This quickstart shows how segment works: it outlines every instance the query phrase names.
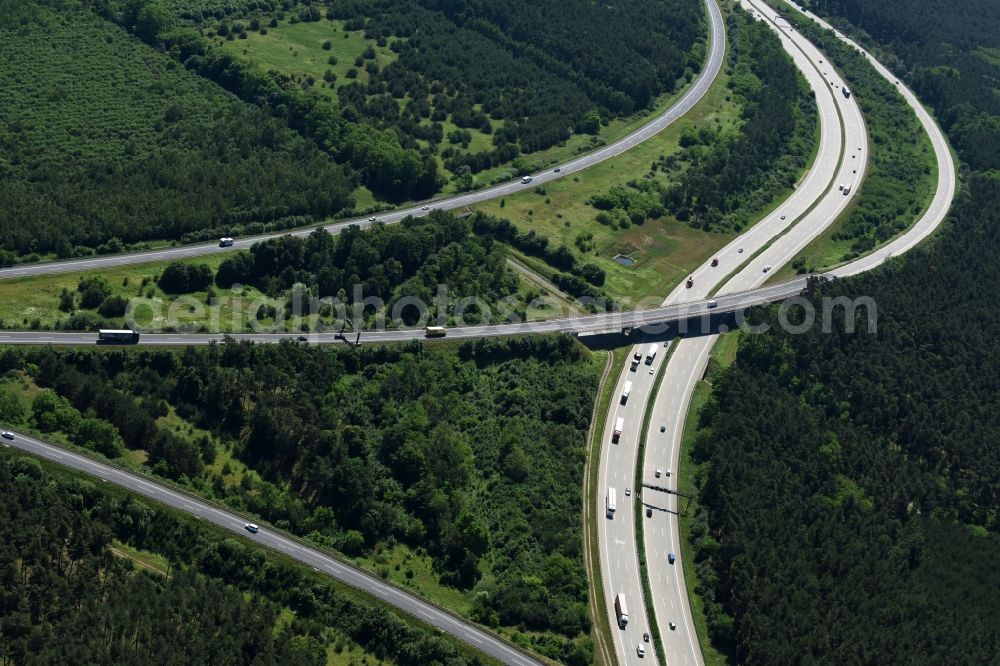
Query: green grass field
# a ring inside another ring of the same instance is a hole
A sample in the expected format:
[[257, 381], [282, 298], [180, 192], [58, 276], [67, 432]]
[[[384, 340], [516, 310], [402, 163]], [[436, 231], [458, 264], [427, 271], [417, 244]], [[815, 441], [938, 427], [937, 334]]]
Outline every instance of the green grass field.
[[[223, 49], [240, 55], [254, 62], [265, 70], [273, 70], [292, 77], [301, 84], [312, 81], [311, 89], [333, 99], [337, 98], [337, 88], [352, 81], [347, 75], [350, 70], [356, 70], [359, 83], [368, 83], [370, 77], [364, 67], [355, 67], [355, 61], [369, 46], [376, 52], [375, 62], [381, 70], [399, 57], [387, 47], [379, 47], [375, 39], [365, 39], [361, 31], [344, 31], [342, 21], [299, 22], [294, 24], [281, 20], [276, 28], [267, 27], [267, 35], [248, 31], [246, 39], [227, 40], [219, 37], [214, 37], [214, 42]], [[449, 133], [459, 128], [449, 120], [442, 122], [445, 139], [441, 144], [442, 148], [454, 145], [459, 152], [472, 153], [492, 149], [492, 136], [475, 129], [469, 129], [471, 140], [466, 148], [459, 144], [450, 144], [447, 139]], [[324, 81], [327, 70], [337, 77], [331, 82]], [[364, 208], [365, 202], [361, 196], [356, 207], [360, 210]], [[503, 120], [492, 122], [495, 128], [503, 127]], [[337, 64], [328, 62], [332, 56]], [[327, 41], [330, 49], [322, 48]]]
[[[599, 265], [607, 274], [606, 293], [616, 298], [664, 297], [671, 288], [734, 236], [727, 234], [703, 232], [668, 216], [623, 230], [615, 230], [596, 222], [597, 210], [585, 202], [590, 196], [649, 173], [651, 165], [661, 156], [678, 152], [680, 134], [688, 127], [706, 125], [731, 129], [738, 122], [739, 110], [728, 98], [725, 74], [721, 74], [708, 93], [686, 116], [655, 137], [633, 148], [624, 154], [597, 164], [578, 174], [546, 185], [542, 193], [532, 190], [479, 205], [477, 209], [511, 220], [524, 230], [532, 229], [574, 249], [577, 236], [582, 233], [593, 233], [594, 250], [581, 257]], [[636, 264], [626, 268], [613, 259], [620, 253], [636, 259]]]
[[[358, 73], [357, 81], [367, 84], [369, 77], [363, 67], [355, 67], [354, 62], [370, 45], [376, 53], [375, 61], [381, 69], [397, 59], [396, 54], [386, 47], [379, 47], [374, 40], [365, 39], [361, 31], [343, 31], [343, 21], [300, 22], [292, 24], [287, 21], [278, 21], [278, 27], [267, 27], [267, 35], [248, 30], [246, 39], [227, 40], [216, 36], [213, 41], [226, 50], [246, 57], [265, 70], [273, 70], [303, 80], [311, 76], [315, 81], [312, 90], [335, 98], [337, 86], [348, 82], [347, 73], [354, 68]], [[337, 77], [331, 86], [324, 81], [324, 74], [329, 70]], [[336, 59], [336, 65], [328, 62], [331, 56]], [[330, 42], [330, 49], [322, 48], [325, 42]]]
[[[168, 316], [170, 298], [156, 286], [154, 278], [167, 266], [168, 262], [132, 265], [77, 273], [55, 274], [12, 279], [0, 281], [0, 327], [18, 329], [35, 326], [50, 330], [69, 317], [69, 313], [58, 310], [60, 295], [64, 288], [75, 292], [81, 279], [86, 277], [103, 276], [112, 286], [113, 294], [129, 298], [140, 296], [151, 303], [162, 302], [155, 308], [164, 314], [159, 323]], [[223, 255], [214, 255], [191, 262], [197, 264], [208, 264], [214, 271], [223, 259]], [[191, 298], [205, 302], [207, 295], [204, 291], [191, 294]], [[228, 323], [232, 321], [232, 308], [223, 308], [224, 318]], [[182, 315], [184, 309], [179, 306], [174, 309]], [[148, 284], [143, 285], [144, 278]]]
[[606, 373], [596, 404], [595, 413], [591, 426], [591, 438], [589, 445], [587, 472], [584, 491], [583, 530], [585, 558], [588, 568], [588, 580], [590, 587], [590, 611], [593, 624], [592, 633], [595, 645], [595, 663], [601, 666], [612, 666], [615, 662], [614, 647], [611, 635], [611, 625], [605, 610], [608, 606], [608, 601], [605, 597], [600, 570], [600, 553], [598, 535], [598, 522], [602, 516], [594, 514], [597, 498], [602, 491], [599, 476], [599, 462], [609, 405], [614, 396], [616, 382], [628, 358], [628, 346], [601, 353], [611, 355], [604, 358]]

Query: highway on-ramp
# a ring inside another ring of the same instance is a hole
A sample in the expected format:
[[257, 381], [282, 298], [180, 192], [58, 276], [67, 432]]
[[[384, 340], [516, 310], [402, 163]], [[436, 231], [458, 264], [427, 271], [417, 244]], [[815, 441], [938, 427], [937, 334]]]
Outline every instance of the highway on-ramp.
[[[519, 179], [473, 192], [418, 204], [405, 208], [377, 214], [373, 217], [349, 220], [322, 226], [329, 232], [336, 233], [351, 225], [370, 226], [375, 220], [386, 223], [396, 223], [409, 216], [419, 217], [428, 214], [432, 209], [454, 210], [521, 192], [576, 173], [602, 161], [619, 155], [656, 135], [683, 116], [703, 98], [720, 71], [725, 49], [724, 28], [721, 15], [713, 0], [706, 0], [709, 23], [708, 50], [702, 70], [685, 92], [664, 112], [635, 131], [615, 142], [541, 173], [534, 174], [530, 183], [524, 183]], [[0, 279], [81, 271], [161, 261], [186, 259], [221, 252], [248, 249], [255, 243], [268, 238], [284, 235], [305, 236], [311, 233], [315, 227], [292, 231], [235, 239], [233, 245], [223, 248], [216, 244], [187, 245], [162, 249], [54, 262], [23, 264], [0, 269]]]
[[503, 663], [519, 666], [543, 666], [541, 662], [467, 621], [352, 565], [332, 557], [299, 541], [263, 526], [256, 535], [245, 530], [246, 519], [226, 509], [207, 503], [196, 497], [170, 488], [152, 478], [147, 478], [20, 433], [14, 433], [14, 441], [0, 440], [3, 444], [101, 479], [190, 514], [283, 554], [377, 598], [457, 638]]

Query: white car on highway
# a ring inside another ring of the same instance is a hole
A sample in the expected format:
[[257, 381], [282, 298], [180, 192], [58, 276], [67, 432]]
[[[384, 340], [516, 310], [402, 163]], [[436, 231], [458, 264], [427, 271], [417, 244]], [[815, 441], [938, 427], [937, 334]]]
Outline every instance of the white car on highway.
[[14, 434], [12, 432], [8, 431], [2, 431], [0, 434], [4, 439], [10, 440], [14, 440], [15, 438]]

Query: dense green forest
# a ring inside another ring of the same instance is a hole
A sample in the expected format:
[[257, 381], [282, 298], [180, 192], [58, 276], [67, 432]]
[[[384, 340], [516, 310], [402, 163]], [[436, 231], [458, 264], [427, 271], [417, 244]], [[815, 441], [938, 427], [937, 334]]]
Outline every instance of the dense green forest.
[[[254, 285], [271, 296], [304, 294], [317, 299], [335, 297], [348, 304], [372, 297], [381, 299], [387, 311], [393, 312], [401, 298], [417, 299], [428, 306], [427, 317], [437, 322], [439, 308], [435, 301], [439, 285], [445, 285], [449, 298], [477, 297], [490, 306], [495, 306], [499, 300], [517, 293], [518, 279], [505, 263], [506, 249], [490, 238], [472, 234], [472, 222], [442, 211], [435, 211], [426, 217], [406, 220], [397, 225], [377, 224], [365, 231], [353, 225], [335, 236], [319, 229], [306, 238], [286, 236], [261, 242], [223, 262], [217, 271], [215, 282], [220, 287], [228, 289], [235, 283]], [[401, 309], [402, 324], [411, 325], [417, 322], [421, 312], [415, 307]], [[467, 314], [472, 324], [480, 318], [478, 308], [470, 308]], [[445, 318], [454, 314], [454, 308], [447, 308], [441, 313]], [[365, 313], [373, 318], [376, 314], [372, 307]], [[361, 287], [360, 295], [353, 293], [356, 285]], [[301, 303], [302, 311], [308, 311], [308, 303]]]
[[[353, 225], [335, 236], [319, 229], [306, 238], [287, 236], [261, 242], [221, 263], [214, 280], [218, 287], [228, 289], [235, 284], [252, 285], [269, 295], [287, 297], [289, 310], [297, 306], [291, 300], [298, 295], [302, 312], [310, 311], [306, 298], [322, 299], [332, 298], [349, 305], [374, 297], [384, 302], [384, 311], [378, 313], [374, 307], [365, 306], [364, 322], [370, 324], [385, 313], [399, 312], [391, 323], [409, 326], [419, 323], [420, 310], [414, 306], [397, 307], [400, 303], [417, 299], [427, 306], [428, 321], [476, 324], [488, 317], [477, 304], [458, 303], [464, 299], [473, 298], [499, 316], [525, 317], [525, 302], [503, 301], [518, 294], [519, 280], [506, 263], [509, 243], [529, 255], [537, 256], [555, 268], [550, 278], [573, 295], [599, 297], [605, 275], [595, 264], [578, 261], [566, 246], [554, 247], [546, 236], [532, 232], [520, 232], [511, 222], [477, 212], [466, 218], [443, 211], [434, 211], [425, 217], [404, 219], [399, 225], [376, 224], [365, 230]], [[193, 292], [204, 287], [190, 282]]]
[[[331, 104], [326, 96], [294, 94], [306, 108], [299, 122], [296, 110], [267, 101], [268, 106], [311, 135], [318, 130], [317, 140], [363, 173], [367, 183], [389, 199], [405, 199], [411, 192], [395, 192], [404, 185], [381, 182], [384, 177], [338, 143], [351, 139], [351, 132], [339, 132], [337, 145], [323, 140], [333, 117], [339, 125], [357, 120], [389, 134], [360, 130], [364, 135], [424, 157], [428, 168], [438, 161], [425, 159], [436, 154], [453, 175], [473, 174], [563, 142], [573, 134], [597, 134], [603, 122], [647, 108], [654, 99], [694, 76], [704, 55], [703, 5], [695, 0], [667, 3], [638, 0], [599, 5], [581, 0], [545, 0], [535, 3], [419, 0], [330, 0], [323, 2], [174, 2], [165, 6], [181, 24], [195, 24], [207, 37], [246, 38], [246, 29], [266, 31], [278, 21], [330, 23], [329, 38], [339, 37], [335, 23], [347, 31], [360, 31], [379, 46], [388, 46], [397, 58], [382, 68], [374, 60], [374, 50], [359, 54], [345, 80], [336, 84], [338, 105]], [[160, 30], [150, 42], [164, 41], [182, 57], [197, 55], [186, 64], [247, 99], [257, 101], [261, 77], [290, 91], [297, 84], [281, 74], [252, 71], [253, 57], [237, 57], [209, 47], [207, 41], [189, 32]], [[474, 152], [451, 145], [442, 146], [447, 121], [452, 128], [450, 144], [469, 144], [466, 130], [475, 129], [490, 138], [490, 145]], [[126, 26], [139, 27], [112, 3], [97, 2]], [[326, 83], [311, 78], [304, 88], [334, 84], [335, 77], [326, 76]], [[204, 59], [223, 62], [206, 67]]]
[[680, 157], [687, 164], [674, 185], [664, 192], [662, 202], [681, 220], [705, 229], [722, 228], [741, 231], [757, 211], [770, 204], [775, 197], [792, 188], [798, 175], [806, 165], [814, 145], [817, 115], [814, 95], [772, 31], [743, 12], [733, 12], [726, 21], [731, 53], [729, 87], [743, 111], [738, 133], [726, 136], [689, 135], [681, 139], [687, 149]]
[[[848, 333], [842, 310], [835, 314], [829, 334], [817, 326], [801, 336], [780, 331], [773, 309], [761, 316], [774, 327], [768, 334], [746, 336], [733, 367], [716, 380], [713, 399], [701, 413], [693, 455], [701, 465], [698, 480], [704, 506], [692, 531], [712, 639], [741, 663], [768, 664], [811, 660], [844, 663], [993, 663], [1000, 652], [1000, 604], [994, 592], [1000, 585], [1000, 519], [997, 514], [1000, 423], [995, 408], [998, 364], [996, 307], [986, 286], [1000, 282], [1000, 179], [994, 171], [968, 171], [949, 225], [933, 242], [872, 273], [847, 280], [811, 285], [809, 299], [821, 311], [821, 298], [870, 296], [877, 305], [877, 329], [868, 331], [864, 309], [850, 319], [859, 329]], [[903, 72], [939, 57], [950, 59], [971, 44], [991, 44], [1000, 36], [992, 19], [969, 23], [970, 15], [930, 3], [903, 1], [877, 4], [824, 3], [823, 7], [842, 7], [866, 29], [884, 38]], [[970, 81], [967, 91], [930, 99], [943, 115], [961, 98], [967, 118], [986, 113], [986, 124], [997, 123], [987, 94], [973, 101], [981, 62], [955, 58], [955, 77]], [[949, 129], [964, 162], [979, 165], [978, 147], [962, 145], [963, 124], [955, 118]]]
[[0, 662], [7, 664], [207, 664], [236, 663], [310, 665], [328, 664], [328, 654], [345, 656], [344, 648], [360, 644], [368, 653], [398, 664], [479, 664], [437, 632], [417, 626], [386, 608], [367, 605], [360, 597], [276, 555], [200, 524], [197, 520], [132, 497], [127, 493], [5, 450], [0, 453], [0, 606]]
[[146, 47], [90, 12], [53, 0], [0, 1], [0, 168], [0, 263], [10, 263], [17, 254], [52, 252], [65, 257], [101, 251], [120, 251], [123, 245], [153, 238], [179, 238], [187, 232], [212, 227], [278, 221], [289, 215], [328, 215], [352, 206], [352, 183], [346, 172], [314, 146], [261, 110], [233, 99], [216, 86], [184, 71], [169, 58]]
[[[9, 374], [0, 388], [0, 400], [6, 419], [114, 458], [144, 461], [154, 473], [179, 481], [201, 493], [355, 557], [398, 543], [429, 553], [440, 585], [474, 592], [469, 614], [486, 624], [533, 630], [534, 647], [557, 659], [578, 661], [590, 653], [587, 583], [582, 560], [580, 501], [586, 437], [600, 368], [570, 336], [481, 340], [427, 350], [418, 342], [398, 347], [314, 348], [292, 344], [254, 346], [232, 343], [180, 352], [35, 350], [9, 349], [0, 354], [0, 367]], [[168, 427], [178, 419], [195, 430]]]
[[[362, 199], [369, 207], [371, 194], [387, 203], [431, 197], [445, 184], [439, 167], [446, 164], [462, 189], [474, 187], [470, 174], [504, 163], [521, 172], [535, 167], [517, 158], [563, 142], [573, 134], [598, 134], [604, 122], [648, 108], [653, 99], [692, 77], [705, 53], [701, 2], [662, 3], [637, 0], [600, 7], [580, 0], [570, 12], [564, 2], [511, 3], [357, 0], [320, 2], [116, 0], [5, 0], [0, 3], [0, 78], [6, 100], [0, 112], [0, 264], [51, 253], [64, 257], [119, 251], [149, 240], [193, 240], [291, 227], [352, 210], [356, 186], [367, 186]], [[393, 56], [382, 68], [368, 46], [343, 81], [293, 78], [222, 48], [211, 38], [245, 39], [247, 28], [263, 33], [276, 21], [329, 25], [331, 38], [353, 31]], [[472, 129], [485, 138], [469, 149]], [[312, 86], [330, 86], [328, 95]]]
[[808, 160], [815, 144], [817, 118], [814, 95], [772, 31], [743, 12], [733, 12], [726, 18], [729, 47], [728, 86], [741, 110], [739, 126], [733, 130], [715, 128], [690, 129], [681, 136], [682, 151], [656, 161], [645, 178], [636, 180], [590, 197], [590, 204], [601, 211], [597, 221], [620, 229], [668, 214], [705, 230], [742, 230], [759, 211], [792, 186]]

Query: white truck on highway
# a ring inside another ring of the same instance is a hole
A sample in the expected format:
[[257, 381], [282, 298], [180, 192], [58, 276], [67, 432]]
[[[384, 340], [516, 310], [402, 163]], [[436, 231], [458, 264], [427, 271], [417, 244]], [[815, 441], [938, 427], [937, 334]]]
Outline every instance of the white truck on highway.
[[618, 443], [624, 426], [624, 417], [617, 417], [613, 434], [612, 439], [612, 443]]
[[850, 183], [842, 185], [842, 189], [843, 193], [845, 196], [849, 194], [851, 190], [852, 186]]
[[629, 619], [627, 606], [622, 592], [618, 592], [615, 598], [615, 607], [619, 628], [624, 629], [627, 624]]
[[843, 86], [842, 87], [842, 92], [845, 98], [850, 98], [851, 94], [851, 93], [847, 86], [845, 85]]
[[645, 361], [646, 365], [652, 365], [654, 361], [657, 354], [658, 349], [658, 345], [654, 343], [655, 344], [650, 344], [647, 350], [646, 357]]
[[626, 381], [624, 387], [621, 397], [620, 401], [623, 405], [627, 403], [632, 387], [632, 381]]
[[616, 490], [612, 487], [607, 488], [606, 503], [606, 509], [607, 517], [612, 518], [616, 510]]

